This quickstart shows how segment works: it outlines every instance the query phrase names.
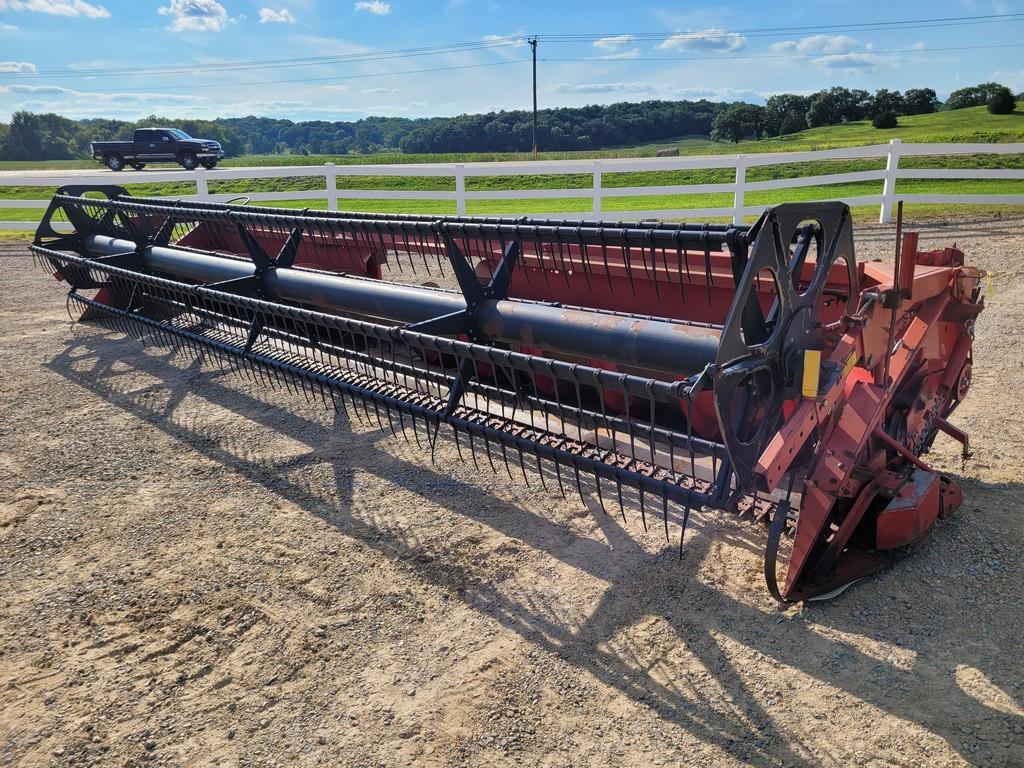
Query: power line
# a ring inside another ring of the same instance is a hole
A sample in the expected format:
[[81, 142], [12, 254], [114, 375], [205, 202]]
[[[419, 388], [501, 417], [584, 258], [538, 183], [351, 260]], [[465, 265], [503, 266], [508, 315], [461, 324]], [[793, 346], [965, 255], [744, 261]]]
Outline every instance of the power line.
[[637, 39], [714, 39], [740, 34], [746, 37], [772, 37], [820, 32], [838, 32], [875, 30], [879, 31], [997, 23], [1024, 20], [1024, 13], [1009, 13], [943, 18], [872, 22], [852, 22], [844, 24], [802, 25], [797, 27], [753, 28], [748, 29], [712, 30], [719, 34], [711, 37], [706, 33], [710, 30], [668, 33], [664, 32], [619, 32], [599, 34], [591, 33], [564, 33], [537, 36], [548, 42], [589, 42], [610, 37], [631, 37]]
[[31, 73], [5, 73], [28, 79], [47, 77], [79, 77], [178, 74], [197, 71], [214, 72], [269, 68], [282, 68], [300, 66], [316, 66], [341, 63], [359, 63], [398, 58], [406, 58], [512, 47], [520, 47], [525, 45], [517, 39], [481, 41], [473, 43], [460, 43], [422, 48], [401, 49], [323, 57], [312, 57], [296, 59], [284, 59], [257, 61], [175, 65], [136, 68], [49, 70]]
[[713, 56], [671, 57], [640, 57], [620, 58], [586, 57], [571, 58], [567, 57], [547, 57], [540, 60], [547, 62], [599, 62], [611, 64], [624, 64], [637, 61], [646, 62], [730, 61], [768, 59], [826, 58], [838, 56], [857, 55], [864, 56], [931, 53], [973, 50], [1016, 48], [1024, 47], [1024, 44], [993, 44], [995, 45], [963, 46], [932, 48], [919, 48], [880, 50], [848, 51], [841, 53], [816, 52], [812, 53], [801, 53]]
[[226, 62], [164, 65], [160, 66], [51, 70], [29, 73], [1, 73], [19, 80], [41, 79], [54, 77], [79, 78], [100, 76], [117, 77], [149, 75], [180, 74], [184, 72], [221, 72], [271, 68], [284, 68], [358, 63], [525, 46], [531, 39], [551, 43], [591, 43], [610, 37], [630, 38], [627, 43], [655, 39], [674, 42], [730, 40], [740, 35], [744, 37], [780, 37], [812, 33], [922, 29], [1024, 21], [1024, 13], [1010, 13], [941, 18], [782, 27], [723, 30], [714, 30], [716, 34], [697, 32], [561, 33], [504, 37], [429, 46], [327, 56]]
[[[373, 78], [391, 76], [493, 67], [524, 63], [531, 59], [516, 59], [503, 61], [408, 70], [382, 73], [367, 73], [355, 75], [341, 75], [320, 77], [253, 81], [242, 81], [226, 83], [175, 85], [159, 86], [159, 90], [184, 90], [199, 91], [211, 88], [236, 87], [252, 85], [263, 85], [335, 81]], [[87, 91], [90, 93], [127, 94], [140, 93], [152, 93], [152, 89], [103, 89]]]
[[[211, 88], [340, 81], [383, 77], [503, 66], [530, 62], [531, 58], [500, 61], [388, 72], [270, 80], [244, 81], [221, 83], [159, 86], [160, 90], [203, 90]], [[811, 53], [794, 53], [773, 55], [749, 55], [633, 58], [625, 59], [607, 59], [598, 57], [578, 58], [546, 57], [537, 60], [547, 62], [578, 62], [614, 64], [626, 64], [637, 61], [686, 62], [693, 61], [727, 61], [761, 59], [781, 59], [826, 58], [843, 54]], [[904, 49], [856, 52], [861, 56], [935, 53], [957, 51], [1015, 48], [1024, 47], [1022, 43], [973, 46], [963, 46], [926, 49]], [[128, 89], [91, 89], [88, 93], [151, 93], [152, 89]]]

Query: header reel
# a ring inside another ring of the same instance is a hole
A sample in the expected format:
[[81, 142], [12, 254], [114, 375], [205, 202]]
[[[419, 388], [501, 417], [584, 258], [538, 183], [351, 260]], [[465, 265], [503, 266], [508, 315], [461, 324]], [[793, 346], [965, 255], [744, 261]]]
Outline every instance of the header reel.
[[[892, 554], [918, 541], [939, 513], [953, 511], [959, 494], [918, 459], [937, 431], [955, 432], [945, 419], [965, 392], [961, 371], [969, 370], [971, 322], [982, 307], [976, 289], [981, 274], [954, 256], [913, 255], [918, 270], [904, 268], [897, 286], [890, 264], [856, 264], [849, 208], [839, 203], [787, 204], [770, 209], [750, 228], [733, 226], [331, 213], [135, 198], [118, 188], [63, 188], [54, 197], [31, 249], [40, 264], [71, 284], [70, 297], [84, 316], [197, 356], [207, 355], [266, 384], [288, 384], [332, 406], [346, 405], [383, 429], [408, 433], [431, 452], [443, 431], [474, 461], [585, 493], [595, 491], [601, 505], [638, 506], [645, 525], [649, 506], [661, 517], [667, 538], [675, 524], [681, 549], [690, 512], [706, 507], [744, 511], [772, 522], [767, 549], [768, 586], [780, 600], [804, 599], [829, 592], [888, 562]], [[793, 532], [793, 553], [783, 587], [776, 584], [774, 560], [785, 530]], [[408, 284], [428, 276], [448, 281], [453, 289]], [[62, 235], [50, 225], [59, 216], [71, 223], [74, 232]], [[912, 387], [927, 395], [923, 410], [908, 393]]]

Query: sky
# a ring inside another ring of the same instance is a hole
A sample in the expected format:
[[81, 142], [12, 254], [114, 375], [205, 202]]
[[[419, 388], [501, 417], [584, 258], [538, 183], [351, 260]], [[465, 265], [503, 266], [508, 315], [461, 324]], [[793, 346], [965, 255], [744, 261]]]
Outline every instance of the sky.
[[1024, 0], [906, 0], [902, 2], [815, 0], [786, 4], [744, 0], [716, 6], [695, 2], [502, 0], [17, 0], [0, 0], [0, 122], [18, 110], [134, 120], [151, 115], [204, 118], [256, 115], [301, 120], [352, 120], [371, 115], [416, 117], [531, 108], [530, 36], [538, 36], [538, 100], [540, 108], [654, 99], [762, 100], [778, 92], [809, 92], [834, 85], [869, 89], [931, 87], [942, 97], [957, 88], [993, 80], [1024, 91]]

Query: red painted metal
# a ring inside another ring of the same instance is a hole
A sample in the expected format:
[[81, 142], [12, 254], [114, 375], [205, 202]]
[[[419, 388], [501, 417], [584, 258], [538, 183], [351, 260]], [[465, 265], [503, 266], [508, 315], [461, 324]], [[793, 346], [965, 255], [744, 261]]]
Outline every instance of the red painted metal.
[[919, 542], [938, 516], [941, 508], [941, 481], [937, 473], [920, 469], [915, 469], [893, 498], [879, 514], [876, 523], [876, 548], [883, 551], [892, 550]]
[[[364, 238], [345, 237], [310, 231], [300, 242], [294, 262], [295, 266], [307, 267], [359, 275], [378, 279], [382, 278], [381, 265], [386, 259], [386, 248], [384, 244]], [[176, 245], [242, 256], [248, 252], [236, 228], [228, 223], [206, 221], [200, 223], [176, 241]], [[249, 233], [272, 258], [284, 244], [284, 240], [256, 229]]]
[[[955, 247], [920, 252], [917, 233], [906, 232], [897, 264], [875, 261], [858, 264], [856, 274], [862, 299], [858, 307], [850, 304], [845, 265], [836, 261], [815, 312], [824, 331], [818, 395], [786, 399], [779, 427], [755, 467], [759, 493], [779, 495], [788, 478], [798, 477], [799, 512], [782, 596], [788, 600], [803, 599], [830, 591], [889, 563], [893, 552], [919, 543], [938, 517], [951, 514], [961, 502], [960, 486], [933, 470], [920, 458], [940, 431], [967, 445], [967, 436], [947, 419], [969, 390], [973, 322], [983, 307], [979, 289], [984, 272], [964, 265], [964, 253]], [[686, 251], [681, 263], [669, 263], [666, 254], [640, 249], [625, 251], [578, 245], [561, 250], [549, 243], [532, 246], [526, 240], [510, 285], [509, 296], [722, 325], [736, 294], [731, 254], [723, 251]], [[309, 235], [299, 248], [296, 264], [378, 278], [390, 252], [428, 249], [426, 244], [381, 237]], [[229, 224], [203, 222], [178, 241], [180, 245], [245, 254], [245, 246]], [[710, 391], [679, 405], [695, 436], [718, 439], [718, 421]], [[483, 284], [491, 277], [503, 254], [498, 244], [482, 240], [459, 243]], [[778, 297], [773, 279], [764, 276], [755, 282], [756, 302], [766, 314]], [[632, 403], [620, 394], [606, 395], [605, 406], [614, 413], [628, 412]], [[817, 263], [810, 256], [799, 273], [797, 292], [807, 289]], [[282, 243], [256, 231], [257, 241], [270, 254]], [[538, 389], [554, 393], [556, 384], [538, 375]], [[580, 360], [591, 366], [614, 369], [611, 364], [600, 360]], [[524, 344], [518, 351], [537, 352]]]

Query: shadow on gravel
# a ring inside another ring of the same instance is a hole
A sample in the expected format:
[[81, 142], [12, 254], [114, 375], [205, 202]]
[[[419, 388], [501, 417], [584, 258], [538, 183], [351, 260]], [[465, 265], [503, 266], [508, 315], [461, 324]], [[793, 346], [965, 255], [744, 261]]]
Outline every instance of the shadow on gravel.
[[[737, 667], [736, 644], [763, 655], [760, 663], [793, 669], [879, 710], [923, 727], [949, 743], [968, 764], [992, 764], [965, 747], [963, 724], [999, 719], [1024, 726], [1024, 719], [990, 707], [964, 692], [954, 672], [963, 665], [978, 671], [1003, 693], [1011, 690], [1013, 664], [995, 664], [1000, 650], [980, 623], [944, 623], [942, 633], [926, 634], [910, 655], [910, 665], [864, 652], [839, 638], [822, 636], [821, 624], [838, 634], [880, 640], [887, 632], [865, 633], [864, 622], [849, 611], [810, 606], [805, 610], [820, 626], [744, 604], [690, 577], [713, 543], [697, 523], [687, 530], [687, 553], [681, 564], [672, 550], [653, 558], [638, 545], [616, 518], [591, 510], [607, 541], [570, 535], [569, 529], [530, 511], [492, 497], [482, 506], [478, 500], [487, 490], [434, 472], [427, 464], [378, 447], [379, 433], [351, 433], [344, 463], [331, 459], [334, 435], [348, 428], [346, 412], [338, 412], [332, 428], [252, 396], [221, 373], [192, 361], [185, 367], [169, 364], [175, 353], [148, 347], [145, 354], [134, 342], [93, 333], [75, 340], [46, 367], [257, 484], [319, 516], [365, 546], [404, 561], [422, 580], [446, 590], [470, 607], [487, 614], [538, 647], [606, 683], [693, 736], [753, 765], [815, 766], [824, 758], [817, 742], [804, 744], [778, 724], [758, 686], [757, 667]], [[480, 522], [610, 584], [596, 609], [583, 623], [568, 622], [545, 608], [544, 585], [529, 585], [531, 599], [515, 599], [487, 580], [487, 572], [424, 546], [378, 521], [352, 516], [353, 464], [361, 471], [369, 471], [455, 513]], [[250, 459], [244, 446], [231, 445], [203, 433], [203, 425], [175, 417], [175, 407], [192, 393], [309, 447], [309, 452], [276, 467]], [[681, 677], [670, 684], [654, 679], [644, 652], [607, 641], [652, 616], [664, 618], [678, 639], [678, 644], [712, 679]], [[335, 488], [328, 496], [296, 476], [327, 461], [333, 467]], [[123, 387], [125, 371], [140, 372], [157, 380], [150, 387]], [[946, 596], [967, 602], [975, 590], [950, 578]], [[877, 580], [863, 589], [876, 590], [879, 606], [905, 597], [885, 591]], [[754, 531], [729, 543], [760, 549], [761, 539]], [[781, 691], [770, 706], [779, 709], [794, 706]], [[883, 617], [901, 613], [894, 601]], [[983, 484], [972, 483], [971, 494], [987, 490]], [[832, 724], [821, 720], [820, 731], [827, 732]], [[717, 687], [728, 695], [708, 696]], [[995, 620], [1010, 622], [1009, 611]], [[280, 391], [280, 400], [297, 395]]]

